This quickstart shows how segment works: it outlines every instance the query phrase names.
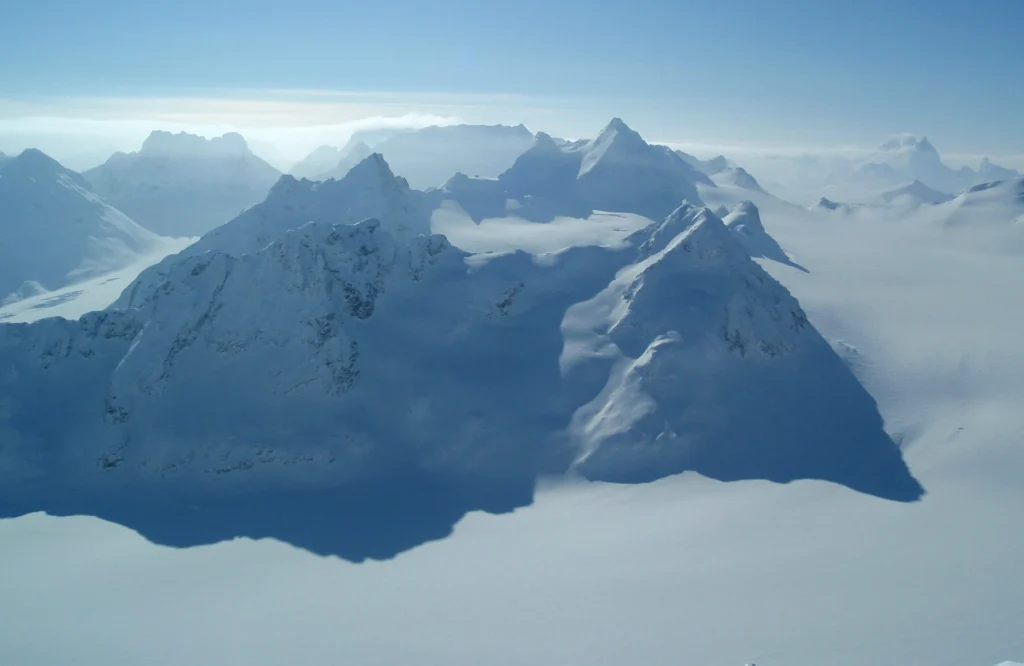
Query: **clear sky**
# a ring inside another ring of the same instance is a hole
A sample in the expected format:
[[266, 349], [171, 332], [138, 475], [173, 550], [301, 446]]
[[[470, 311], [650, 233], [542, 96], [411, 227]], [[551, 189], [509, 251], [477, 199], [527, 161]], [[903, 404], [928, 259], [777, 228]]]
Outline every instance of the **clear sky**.
[[183, 0], [2, 0], [0, 12], [0, 149], [9, 150], [16, 138], [50, 140], [51, 131], [107, 136], [114, 144], [153, 126], [254, 129], [291, 128], [340, 125], [368, 117], [403, 117], [412, 125], [443, 118], [477, 122], [519, 122], [563, 136], [590, 136], [612, 115], [620, 115], [651, 140], [718, 146], [871, 147], [896, 131], [928, 135], [943, 153], [1024, 155], [1024, 0], [861, 0], [846, 3], [822, 0], [634, 1], [530, 0], [503, 2], [448, 0], [301, 1]]

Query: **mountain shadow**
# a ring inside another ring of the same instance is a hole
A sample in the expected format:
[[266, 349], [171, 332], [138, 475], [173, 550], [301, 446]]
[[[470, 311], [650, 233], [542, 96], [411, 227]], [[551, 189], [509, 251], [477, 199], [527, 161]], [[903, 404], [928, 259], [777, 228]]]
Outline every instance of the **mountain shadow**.
[[913, 502], [924, 493], [888, 436], [874, 401], [809, 321], [793, 296], [753, 261], [727, 225], [707, 209], [684, 204], [664, 220], [637, 232], [615, 247], [579, 247], [539, 258], [522, 252], [472, 257], [438, 236], [398, 238], [373, 219], [352, 225], [310, 222], [239, 258], [219, 250], [213, 235], [208, 252], [171, 259], [158, 274], [142, 275], [111, 309], [75, 320], [49, 319], [0, 327], [0, 516], [44, 510], [60, 515], [85, 514], [120, 523], [157, 542], [182, 548], [241, 537], [278, 539], [320, 554], [353, 560], [384, 559], [446, 535], [468, 511], [506, 512], [531, 503], [537, 475], [573, 471], [593, 480], [636, 484], [691, 470], [722, 481], [822, 479], [888, 500]]

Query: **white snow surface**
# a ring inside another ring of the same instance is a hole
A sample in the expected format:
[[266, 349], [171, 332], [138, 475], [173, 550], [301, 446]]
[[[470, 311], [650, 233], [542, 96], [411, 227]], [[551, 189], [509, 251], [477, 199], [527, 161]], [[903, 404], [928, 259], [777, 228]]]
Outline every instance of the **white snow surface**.
[[72, 320], [77, 319], [86, 313], [106, 309], [120, 297], [122, 291], [143, 271], [171, 254], [181, 251], [196, 239], [177, 238], [173, 239], [162, 239], [149, 254], [138, 256], [134, 262], [120, 269], [104, 272], [87, 279], [80, 280], [59, 289], [45, 290], [23, 298], [0, 305], [0, 323], [29, 323], [48, 317], [59, 317]]

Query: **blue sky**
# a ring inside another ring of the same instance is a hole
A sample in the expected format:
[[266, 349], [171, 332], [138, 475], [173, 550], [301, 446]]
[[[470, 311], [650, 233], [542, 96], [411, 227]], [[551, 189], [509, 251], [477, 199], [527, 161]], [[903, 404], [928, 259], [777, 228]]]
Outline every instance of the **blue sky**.
[[905, 131], [928, 135], [943, 153], [1024, 154], [1024, 45], [1024, 1], [1012, 0], [965, 2], [906, 0], [839, 2], [780, 0], [585, 2], [577, 0], [486, 2], [393, 0], [363, 3], [165, 0], [92, 2], [7, 0], [0, 6], [0, 119], [6, 122], [5, 137], [28, 118], [71, 117], [152, 124], [174, 118], [199, 126], [245, 126], [268, 122], [266, 116], [245, 114], [274, 105], [273, 123], [326, 124], [335, 113], [343, 123], [365, 116], [426, 114], [476, 122], [518, 122], [566, 136], [592, 135], [609, 116], [620, 115], [653, 140], [719, 145], [873, 146], [888, 134]]

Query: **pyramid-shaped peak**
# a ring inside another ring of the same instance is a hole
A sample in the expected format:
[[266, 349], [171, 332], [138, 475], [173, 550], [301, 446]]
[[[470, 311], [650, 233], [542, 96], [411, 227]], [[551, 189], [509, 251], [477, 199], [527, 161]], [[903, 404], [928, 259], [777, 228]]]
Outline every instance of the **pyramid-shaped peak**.
[[639, 134], [625, 123], [621, 118], [616, 117], [611, 120], [599, 134], [596, 141], [600, 142], [604, 138], [625, 138], [643, 141]]
[[357, 163], [341, 180], [358, 180], [362, 179], [395, 180], [396, 177], [390, 167], [381, 153], [374, 152]]
[[613, 117], [606, 127], [606, 129], [613, 129], [619, 131], [633, 131], [628, 126], [622, 119], [618, 117]]

